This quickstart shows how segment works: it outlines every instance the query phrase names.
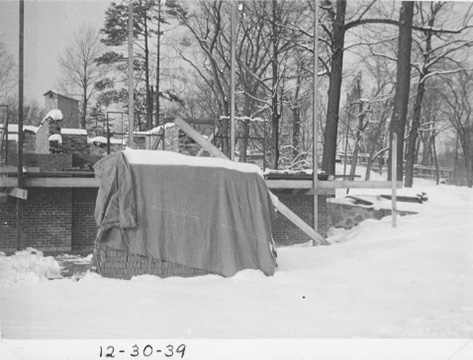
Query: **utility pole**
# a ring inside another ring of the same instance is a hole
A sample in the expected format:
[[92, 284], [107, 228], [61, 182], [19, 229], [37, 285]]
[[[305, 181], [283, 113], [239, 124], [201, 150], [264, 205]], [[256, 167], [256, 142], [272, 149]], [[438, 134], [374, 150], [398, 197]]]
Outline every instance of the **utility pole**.
[[128, 21], [128, 66], [129, 88], [128, 92], [129, 98], [129, 147], [132, 148], [134, 147], [134, 82], [133, 59], [134, 59], [133, 52], [133, 39], [134, 41], [133, 32], [133, 0], [129, 0], [128, 13], [129, 16]]
[[[160, 101], [159, 97], [160, 87], [160, 59], [161, 37], [161, 1], [158, 1], [158, 24], [157, 33], [158, 31], [157, 40], [157, 56], [156, 79], [156, 115], [155, 126], [159, 126], [160, 112]], [[164, 130], [164, 119], [163, 121], [163, 132]], [[164, 140], [163, 143], [164, 145]]]
[[[24, 0], [20, 0], [19, 5], [19, 94], [18, 92], [19, 100], [19, 109], [18, 132], [18, 162], [17, 181], [18, 181], [17, 188], [22, 189], [24, 184], [23, 177], [23, 120], [24, 114], [23, 110], [24, 90]], [[24, 206], [22, 199], [17, 198], [17, 250], [21, 250], [22, 246], [23, 204]]]
[[318, 105], [317, 100], [318, 78], [317, 74], [318, 72], [318, 0], [314, 0], [314, 17], [313, 21], [314, 25], [314, 30], [313, 34], [314, 38], [313, 49], [314, 50], [313, 57], [313, 179], [314, 201], [313, 215], [314, 217], [314, 230], [318, 231], [318, 195], [317, 191], [318, 183], [318, 135], [317, 112]]

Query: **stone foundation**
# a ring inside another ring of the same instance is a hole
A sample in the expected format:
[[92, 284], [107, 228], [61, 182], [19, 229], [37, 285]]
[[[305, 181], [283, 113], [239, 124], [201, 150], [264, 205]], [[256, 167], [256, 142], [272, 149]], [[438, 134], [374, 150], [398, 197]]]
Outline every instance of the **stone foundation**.
[[[333, 227], [338, 228], [350, 229], [367, 219], [374, 219], [379, 220], [384, 217], [388, 216], [392, 213], [390, 209], [375, 209], [370, 207], [355, 205], [335, 203], [328, 202], [328, 211], [331, 224]], [[400, 216], [417, 214], [415, 212], [403, 211], [397, 211]]]

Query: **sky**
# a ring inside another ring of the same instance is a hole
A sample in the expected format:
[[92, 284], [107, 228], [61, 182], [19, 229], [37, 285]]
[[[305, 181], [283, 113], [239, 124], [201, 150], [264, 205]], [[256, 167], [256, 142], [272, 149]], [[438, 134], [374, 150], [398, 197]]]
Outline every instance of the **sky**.
[[[33, 99], [44, 105], [43, 94], [51, 89], [57, 89], [58, 67], [57, 59], [60, 52], [67, 46], [74, 33], [83, 25], [92, 25], [98, 28], [102, 27], [106, 10], [111, 2], [110, 0], [25, 0], [25, 36], [24, 40], [25, 62], [25, 81], [24, 86], [26, 99]], [[18, 63], [19, 23], [19, 0], [0, 0], [0, 32], [10, 54], [14, 57], [15, 63]]]

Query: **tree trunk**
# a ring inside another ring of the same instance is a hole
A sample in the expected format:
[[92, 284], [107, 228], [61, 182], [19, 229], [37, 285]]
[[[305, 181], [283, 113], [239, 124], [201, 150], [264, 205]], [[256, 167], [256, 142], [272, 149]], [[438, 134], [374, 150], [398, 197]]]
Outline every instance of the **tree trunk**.
[[[241, 161], [246, 163], [247, 161], [248, 144], [249, 140], [251, 122], [249, 120], [246, 120], [242, 121], [242, 135], [241, 144], [240, 157]], [[236, 140], [237, 142], [238, 144], [238, 140]]]
[[[245, 120], [241, 121], [242, 134], [242, 138], [240, 142], [240, 161], [245, 162], [247, 162], [247, 154], [248, 146], [250, 131], [250, 126], [251, 122], [248, 120]], [[251, 100], [249, 96], [245, 96], [244, 112], [243, 112], [245, 116], [250, 117], [251, 117], [251, 111], [250, 104]], [[236, 143], [238, 144], [238, 139], [236, 139]]]
[[456, 185], [460, 185], [459, 181], [457, 180], [459, 179], [458, 172], [458, 165], [459, 145], [459, 141], [458, 136], [456, 136], [455, 151], [454, 161], [453, 178], [453, 184]]
[[[396, 80], [396, 88], [393, 112], [390, 131], [390, 144], [392, 144], [393, 133], [397, 133], [397, 181], [402, 181], [403, 177], [403, 159], [404, 137], [409, 98], [410, 76], [410, 66], [412, 35], [412, 28], [413, 10], [414, 2], [408, 1], [403, 1], [400, 12], [399, 28], [398, 51], [397, 71]], [[391, 180], [391, 165], [388, 169], [388, 179]], [[390, 150], [389, 163], [391, 163], [392, 153]]]
[[273, 0], [272, 5], [272, 57], [271, 61], [272, 73], [272, 97], [271, 101], [272, 121], [271, 119], [272, 127], [272, 135], [273, 155], [271, 161], [271, 169], [278, 169], [279, 158], [280, 154], [279, 149], [279, 122], [280, 118], [278, 102], [278, 43], [278, 33], [277, 35], [278, 27], [276, 23], [277, 19], [277, 1]]
[[88, 102], [87, 99], [87, 92], [85, 87], [84, 86], [83, 92], [82, 109], [81, 120], [81, 124], [80, 124], [82, 129], [86, 129], [86, 125], [87, 109]]
[[436, 184], [438, 185], [440, 181], [439, 170], [439, 166], [437, 157], [436, 146], [435, 142], [436, 138], [435, 134], [432, 134], [431, 138], [432, 152], [433, 155], [436, 172]]
[[160, 98], [159, 100], [160, 92], [160, 58], [161, 36], [161, 1], [158, 1], [158, 11], [157, 44], [157, 53], [156, 76], [156, 95], [155, 93], [156, 99], [156, 105], [155, 126], [159, 126], [160, 114]]
[[[361, 136], [363, 132], [363, 124], [366, 114], [362, 113], [358, 115], [359, 119], [358, 127], [356, 132], [355, 145], [353, 153], [353, 159], [350, 170], [350, 180], [354, 180], [355, 176], [356, 168], [358, 161], [358, 155], [360, 150]], [[362, 106], [360, 103], [359, 111], [361, 112], [362, 110]]]
[[145, 70], [146, 92], [146, 106], [147, 118], [146, 116], [147, 124], [147, 128], [148, 130], [152, 128], [152, 122], [153, 106], [150, 87], [151, 86], [150, 82], [149, 67], [149, 57], [148, 34], [148, 26], [146, 17], [145, 15], [144, 24], [144, 34], [145, 56]]
[[343, 52], [345, 36], [345, 23], [346, 1], [342, 0], [337, 0], [336, 7], [336, 17], [333, 26], [333, 33], [332, 56], [331, 60], [332, 66], [329, 78], [328, 103], [327, 108], [327, 118], [325, 130], [324, 146], [322, 166], [322, 170], [331, 175], [335, 175], [335, 167], [337, 140], [338, 125], [339, 119], [339, 109], [343, 67]]
[[298, 99], [296, 103], [292, 110], [293, 118], [292, 140], [293, 150], [293, 157], [296, 158], [299, 154], [300, 149], [299, 148], [300, 125], [301, 121], [299, 104], [299, 100]]
[[300, 74], [297, 78], [297, 83], [295, 92], [294, 97], [294, 102], [292, 110], [293, 120], [292, 136], [293, 156], [295, 159], [299, 154], [300, 150], [299, 146], [300, 128], [301, 123], [300, 108], [300, 101], [299, 97], [302, 80], [302, 76]]
[[411, 188], [413, 186], [414, 170], [414, 164], [416, 163], [417, 155], [416, 146], [417, 144], [418, 130], [420, 126], [422, 103], [425, 91], [425, 87], [424, 82], [420, 81], [418, 85], [416, 98], [414, 108], [412, 122], [408, 140], [408, 147], [406, 157], [406, 166], [405, 187]]

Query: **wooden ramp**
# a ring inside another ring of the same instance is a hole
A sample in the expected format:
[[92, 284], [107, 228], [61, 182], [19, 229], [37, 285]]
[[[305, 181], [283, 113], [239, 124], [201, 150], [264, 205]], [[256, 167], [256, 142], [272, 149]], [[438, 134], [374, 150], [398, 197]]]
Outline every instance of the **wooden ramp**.
[[[279, 200], [275, 200], [278, 198], [274, 194], [270, 192], [274, 204], [278, 211], [284, 215], [289, 220], [312, 239], [317, 245], [329, 245], [329, 242], [291, 210]], [[228, 159], [228, 157], [216, 147], [206, 139], [198, 132], [180, 117], [178, 117], [173, 121], [177, 125], [190, 137], [200, 145], [214, 157]]]

